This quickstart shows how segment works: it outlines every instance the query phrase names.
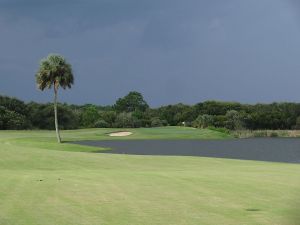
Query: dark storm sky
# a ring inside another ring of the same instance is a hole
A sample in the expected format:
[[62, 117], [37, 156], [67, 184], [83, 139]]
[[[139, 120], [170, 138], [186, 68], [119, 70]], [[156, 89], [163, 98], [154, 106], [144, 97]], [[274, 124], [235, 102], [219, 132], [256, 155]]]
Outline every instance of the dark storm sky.
[[242, 102], [247, 103], [281, 101], [300, 101], [300, 6], [296, 1], [278, 0], [108, 0], [0, 0], [0, 93], [21, 98], [26, 101], [32, 100], [41, 102], [52, 101], [52, 92], [41, 92], [36, 89], [34, 76], [40, 59], [50, 53], [61, 53], [73, 66], [76, 82], [72, 90], [60, 92], [60, 101], [71, 103], [80, 103], [113, 104], [117, 98], [132, 90], [140, 91], [152, 106], [182, 102], [187, 103], [194, 103], [210, 99]]

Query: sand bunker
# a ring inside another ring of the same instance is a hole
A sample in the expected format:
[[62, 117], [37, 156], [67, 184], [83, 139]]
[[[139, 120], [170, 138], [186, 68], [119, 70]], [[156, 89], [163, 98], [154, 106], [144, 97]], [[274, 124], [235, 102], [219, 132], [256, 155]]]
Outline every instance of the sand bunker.
[[128, 132], [122, 131], [124, 132], [118, 132], [110, 133], [109, 136], [114, 137], [119, 137], [128, 136], [132, 134], [132, 132]]

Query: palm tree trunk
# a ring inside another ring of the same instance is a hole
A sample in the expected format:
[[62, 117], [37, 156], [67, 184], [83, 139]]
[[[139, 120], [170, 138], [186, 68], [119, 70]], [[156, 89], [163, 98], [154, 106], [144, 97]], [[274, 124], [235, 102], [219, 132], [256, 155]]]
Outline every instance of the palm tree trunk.
[[56, 84], [54, 84], [54, 106], [55, 122], [55, 126], [57, 139], [58, 143], [61, 143], [61, 139], [59, 130], [58, 125], [57, 107], [57, 94], [58, 88]]

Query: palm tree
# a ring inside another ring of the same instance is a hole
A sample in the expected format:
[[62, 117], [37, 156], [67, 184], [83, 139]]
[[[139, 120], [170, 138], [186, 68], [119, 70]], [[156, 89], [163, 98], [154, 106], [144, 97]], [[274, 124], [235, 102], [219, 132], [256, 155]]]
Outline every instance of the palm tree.
[[74, 81], [73, 73], [72, 72], [72, 68], [70, 64], [66, 62], [66, 60], [63, 56], [55, 54], [49, 54], [47, 57], [41, 60], [38, 72], [36, 74], [36, 82], [39, 89], [43, 91], [45, 88], [51, 89], [53, 85], [54, 93], [54, 108], [55, 122], [55, 126], [58, 143], [61, 143], [61, 139], [58, 126], [57, 107], [57, 96], [59, 87], [62, 87], [63, 89], [70, 88]]

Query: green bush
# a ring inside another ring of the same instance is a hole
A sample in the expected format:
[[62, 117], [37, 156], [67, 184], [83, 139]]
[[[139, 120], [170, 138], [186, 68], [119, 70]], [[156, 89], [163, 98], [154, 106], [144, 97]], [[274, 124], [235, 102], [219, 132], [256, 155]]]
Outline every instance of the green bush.
[[225, 128], [219, 127], [217, 127], [209, 126], [208, 129], [211, 130], [223, 133], [229, 134], [230, 132], [231, 131]]
[[108, 128], [109, 126], [109, 125], [105, 120], [101, 119], [97, 121], [96, 121], [94, 125], [95, 128]]
[[199, 115], [196, 120], [195, 119], [192, 123], [192, 126], [198, 128], [205, 128], [211, 126], [213, 126], [214, 121], [214, 117], [212, 115], [202, 114], [204, 115]]
[[96, 107], [91, 105], [83, 109], [83, 111], [81, 115], [81, 124], [85, 127], [93, 127], [93, 126], [99, 118], [100, 116]]
[[25, 129], [30, 128], [30, 124], [28, 120], [27, 120], [25, 116], [13, 111], [8, 110], [3, 107], [1, 107], [0, 110], [0, 128], [6, 130], [14, 130]]
[[151, 127], [159, 127], [163, 126], [163, 122], [157, 117], [155, 117], [151, 119]]
[[293, 127], [293, 129], [295, 129], [299, 130], [300, 128], [300, 116], [298, 116], [296, 120], [296, 123]]
[[123, 113], [118, 114], [115, 121], [114, 126], [114, 127], [119, 128], [130, 128], [134, 127], [134, 121], [132, 115], [132, 113], [127, 113], [123, 112]]
[[[44, 104], [30, 103], [28, 106], [28, 110], [30, 111], [29, 118], [32, 124], [33, 128], [53, 130], [55, 128], [54, 125], [54, 115], [53, 104]], [[58, 104], [58, 120], [60, 129], [75, 129], [79, 127], [79, 117], [76, 112], [66, 105], [64, 104]]]
[[242, 117], [240, 113], [238, 111], [234, 110], [231, 110], [227, 111], [225, 116], [226, 118], [226, 123], [225, 127], [228, 129], [233, 130], [238, 130], [243, 128], [243, 122], [241, 117]]
[[113, 111], [104, 111], [100, 112], [100, 118], [106, 122], [108, 123], [109, 127], [113, 127], [113, 125], [115, 122], [117, 115], [117, 113]]

